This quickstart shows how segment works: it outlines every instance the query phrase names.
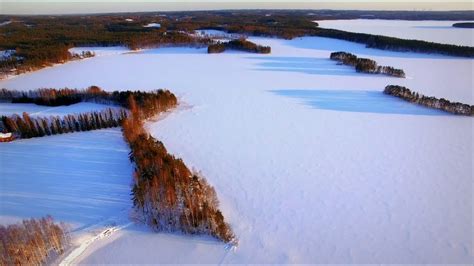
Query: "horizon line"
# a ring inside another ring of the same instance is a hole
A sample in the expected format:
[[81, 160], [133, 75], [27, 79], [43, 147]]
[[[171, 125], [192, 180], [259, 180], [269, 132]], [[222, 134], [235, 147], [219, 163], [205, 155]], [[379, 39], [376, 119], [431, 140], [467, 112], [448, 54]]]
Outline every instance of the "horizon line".
[[344, 10], [349, 11], [412, 11], [439, 12], [474, 11], [473, 4], [468, 2], [453, 2], [449, 3], [433, 2], [376, 2], [322, 2], [318, 3], [310, 2], [215, 2], [163, 2], [159, 3], [151, 2], [119, 2], [115, 3], [111, 2], [49, 2], [45, 3], [37, 2], [10, 2], [0, 1], [0, 15], [74, 15], [97, 14], [126, 13], [164, 12], [197, 11], [214, 11], [237, 10], [336, 10], [340, 11]]

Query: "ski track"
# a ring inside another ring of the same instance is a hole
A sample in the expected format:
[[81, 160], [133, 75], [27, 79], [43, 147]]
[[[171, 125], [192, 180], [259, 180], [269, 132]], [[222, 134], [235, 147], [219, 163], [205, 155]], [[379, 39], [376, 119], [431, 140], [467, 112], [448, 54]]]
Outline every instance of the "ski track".
[[[128, 227], [134, 223], [130, 222], [125, 224], [118, 225], [114, 225], [116, 222], [111, 221], [109, 219], [104, 222], [91, 227], [91, 231], [100, 227], [105, 226], [104, 230], [100, 231], [100, 233], [89, 238], [88, 240], [84, 241], [78, 246], [71, 251], [59, 264], [61, 266], [74, 265], [74, 261], [80, 257], [87, 249], [91, 244], [98, 240], [100, 240], [110, 236], [114, 233]], [[84, 233], [84, 229], [77, 232], [76, 234]], [[112, 224], [112, 226], [107, 226], [107, 224]]]

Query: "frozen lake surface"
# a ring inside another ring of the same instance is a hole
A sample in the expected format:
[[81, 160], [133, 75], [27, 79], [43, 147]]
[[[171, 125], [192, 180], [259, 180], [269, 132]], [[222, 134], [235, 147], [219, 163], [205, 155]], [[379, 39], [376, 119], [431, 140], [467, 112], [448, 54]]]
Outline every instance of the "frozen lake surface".
[[362, 33], [381, 35], [405, 39], [413, 39], [439, 43], [467, 46], [474, 47], [474, 29], [466, 28], [456, 28], [451, 26], [455, 23], [463, 22], [461, 21], [417, 21], [395, 20], [365, 19], [356, 19], [354, 20], [331, 20], [317, 21], [320, 27]]
[[[201, 172], [216, 189], [223, 213], [240, 239], [237, 250], [226, 250], [224, 245], [207, 238], [187, 237], [175, 234], [153, 233], [139, 226], [128, 227], [92, 244], [76, 262], [81, 263], [272, 263], [471, 263], [473, 257], [472, 234], [472, 172], [473, 158], [472, 145], [473, 127], [472, 118], [449, 115], [408, 104], [381, 94], [387, 84], [403, 85], [427, 95], [441, 97], [472, 104], [472, 60], [432, 55], [392, 52], [370, 49], [358, 44], [323, 38], [309, 37], [288, 41], [276, 39], [252, 38], [255, 43], [272, 46], [272, 55], [240, 53], [207, 54], [206, 49], [180, 48], [151, 49], [135, 53], [111, 54], [45, 69], [0, 82], [0, 87], [12, 89], [27, 89], [41, 87], [85, 87], [97, 85], [107, 90], [168, 88], [180, 98], [181, 106], [160, 120], [146, 123], [148, 130], [165, 144], [170, 153], [182, 158], [188, 166]], [[371, 58], [382, 64], [404, 69], [409, 78], [401, 79], [380, 75], [361, 74], [328, 59], [330, 53], [340, 50]], [[1, 143], [2, 161], [18, 160], [13, 153], [4, 153]], [[122, 200], [129, 201], [129, 191], [124, 189], [123, 193]], [[107, 145], [109, 149], [122, 148], [120, 143]], [[72, 187], [77, 180], [68, 183]]]
[[335, 90], [275, 90], [277, 91], [271, 91], [278, 95], [286, 96], [302, 100], [302, 102], [316, 109], [341, 111], [350, 112], [363, 112], [370, 113], [393, 114], [422, 115], [450, 115], [449, 113], [413, 104], [398, 98], [392, 96], [386, 95], [381, 92], [371, 91], [351, 91], [345, 90], [341, 91]]

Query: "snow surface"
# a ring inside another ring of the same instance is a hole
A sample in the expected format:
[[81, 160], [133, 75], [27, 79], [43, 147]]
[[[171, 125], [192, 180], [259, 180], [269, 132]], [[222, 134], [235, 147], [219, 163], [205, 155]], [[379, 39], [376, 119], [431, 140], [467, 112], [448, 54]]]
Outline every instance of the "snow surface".
[[10, 20], [8, 21], [0, 22], [0, 27], [3, 26], [5, 26], [13, 22]]
[[113, 55], [126, 53], [131, 51], [128, 48], [120, 46], [116, 46], [112, 47], [78, 47], [70, 48], [68, 51], [73, 54], [82, 54], [82, 52], [92, 52], [96, 56]]
[[[216, 189], [223, 213], [239, 238], [239, 246], [234, 251], [213, 240], [161, 233], [155, 234], [140, 226], [125, 227], [109, 237], [94, 241], [74, 263], [101, 263], [342, 263], [471, 263], [473, 259], [472, 189], [473, 185], [472, 118], [451, 115], [406, 104], [380, 94], [387, 84], [400, 84], [425, 94], [472, 103], [472, 60], [468, 59], [367, 49], [362, 45], [331, 39], [309, 37], [289, 41], [276, 39], [250, 38], [256, 43], [272, 46], [272, 55], [240, 53], [207, 54], [205, 49], [183, 48], [166, 48], [146, 50], [132, 54], [120, 54], [93, 58], [38, 71], [0, 82], [0, 88], [25, 89], [40, 87], [86, 87], [94, 84], [108, 90], [169, 88], [180, 97], [181, 107], [159, 120], [147, 123], [147, 127], [153, 135], [164, 142], [170, 153], [182, 158], [187, 165], [201, 172]], [[380, 75], [361, 74], [328, 59], [330, 52], [342, 50], [371, 58], [382, 64], [405, 69], [409, 78], [401, 79]], [[128, 200], [129, 191], [124, 191], [121, 199]]]
[[406, 39], [413, 39], [439, 43], [469, 46], [474, 47], [474, 29], [468, 28], [456, 28], [451, 26], [455, 23], [463, 22], [461, 21], [418, 21], [396, 20], [364, 19], [356, 19], [354, 20], [331, 20], [315, 21], [323, 28], [328, 28], [354, 32], [381, 35]]
[[52, 136], [40, 138], [18, 140], [0, 144], [0, 223], [5, 224], [32, 217], [40, 217], [50, 214], [57, 220], [71, 223], [73, 231], [91, 225], [124, 211], [126, 216], [131, 203], [129, 198], [130, 184], [132, 168], [128, 160], [129, 149], [123, 139], [121, 129], [105, 129], [101, 130]]
[[224, 41], [232, 39], [237, 39], [243, 37], [245, 37], [241, 34], [235, 33], [231, 34], [224, 31], [211, 29], [198, 29], [200, 30], [195, 30], [194, 34], [201, 37], [209, 37], [219, 41]]
[[87, 102], [83, 102], [81, 103], [74, 104], [67, 106], [57, 106], [59, 107], [42, 106], [34, 104], [5, 103], [0, 103], [0, 116], [3, 115], [9, 116], [15, 114], [21, 115], [23, 112], [27, 112], [31, 117], [38, 116], [42, 117], [57, 116], [64, 116], [70, 114], [84, 113], [86, 112], [101, 111], [110, 108], [116, 108], [110, 105], [91, 103]]
[[0, 50], [0, 61], [6, 60], [10, 58], [16, 53], [15, 50]]

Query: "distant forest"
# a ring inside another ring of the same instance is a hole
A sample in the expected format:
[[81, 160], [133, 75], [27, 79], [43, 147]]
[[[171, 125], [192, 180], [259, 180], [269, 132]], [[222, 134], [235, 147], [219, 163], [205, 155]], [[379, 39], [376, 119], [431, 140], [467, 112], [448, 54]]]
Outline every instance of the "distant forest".
[[[133, 49], [166, 45], [193, 46], [203, 47], [215, 43], [210, 38], [189, 34], [200, 29], [216, 29], [234, 33], [242, 33], [248, 35], [277, 37], [287, 39], [304, 36], [320, 36], [346, 40], [364, 44], [371, 48], [428, 53], [435, 53], [465, 57], [474, 57], [474, 47], [469, 47], [434, 43], [412, 40], [405, 40], [374, 35], [319, 28], [313, 20], [366, 18], [379, 19], [406, 19], [419, 20], [423, 19], [444, 20], [474, 20], [474, 11], [446, 12], [406, 12], [306, 10], [250, 10], [240, 11], [227, 11], [162, 12], [87, 15], [43, 16], [16, 16], [0, 15], [0, 22], [12, 22], [0, 26], [0, 50], [13, 50], [15, 55], [0, 61], [0, 73], [19, 73], [33, 70], [53, 64], [65, 62], [75, 58], [68, 52], [68, 48], [87, 46], [125, 46]], [[159, 23], [161, 27], [143, 27], [149, 23]]]

